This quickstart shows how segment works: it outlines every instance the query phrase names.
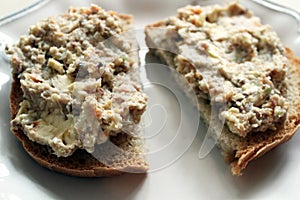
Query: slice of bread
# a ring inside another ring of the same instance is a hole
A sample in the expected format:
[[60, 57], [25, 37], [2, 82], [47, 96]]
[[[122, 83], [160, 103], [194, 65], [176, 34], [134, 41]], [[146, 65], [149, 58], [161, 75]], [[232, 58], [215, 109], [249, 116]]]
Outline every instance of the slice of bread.
[[[142, 140], [131, 136], [127, 134], [120, 134], [110, 139], [114, 144], [125, 152], [130, 152], [130, 154], [114, 154], [105, 144], [99, 145], [98, 149], [100, 158], [96, 155], [91, 154], [84, 150], [78, 149], [70, 157], [58, 157], [52, 153], [48, 146], [39, 144], [30, 140], [23, 132], [22, 127], [12, 129], [13, 133], [20, 141], [28, 154], [41, 165], [51, 170], [52, 170], [69, 175], [83, 177], [97, 177], [121, 175], [126, 172], [137, 173], [145, 173], [148, 169], [148, 165], [143, 155], [144, 149]], [[12, 117], [13, 120], [18, 112], [20, 101], [21, 103], [23, 93], [21, 89], [19, 80], [15, 77], [12, 85], [10, 97], [11, 101], [10, 105]], [[100, 161], [103, 160], [113, 160], [115, 161], [108, 166]]]
[[[51, 72], [50, 77], [59, 76], [64, 73], [75, 83], [76, 78], [82, 86], [86, 83], [82, 74], [78, 75], [82, 69], [67, 71], [75, 65], [77, 60], [87, 65], [89, 70], [94, 67], [96, 61], [98, 68], [108, 67], [106, 62], [101, 63], [99, 60], [104, 53], [107, 59], [112, 54], [117, 61], [113, 64], [108, 61], [109, 69], [113, 68], [113, 76], [118, 78], [112, 78], [110, 83], [103, 81], [100, 89], [89, 88], [89, 93], [84, 96], [96, 96], [101, 94], [103, 98], [114, 96], [119, 89], [130, 107], [128, 112], [123, 116], [128, 124], [138, 126], [140, 118], [145, 109], [147, 98], [142, 92], [138, 76], [138, 65], [137, 50], [134, 45], [123, 55], [104, 52], [97, 54], [97, 45], [112, 36], [114, 40], [118, 40], [117, 34], [122, 34], [130, 29], [132, 23], [131, 16], [120, 14], [110, 11], [105, 11], [93, 4], [90, 8], [71, 8], [68, 13], [42, 21], [36, 26], [31, 27], [29, 36], [23, 36], [17, 44], [7, 48], [7, 53], [11, 55], [11, 62], [13, 70], [13, 80], [10, 97], [10, 105], [12, 122], [11, 129], [14, 135], [19, 139], [27, 153], [41, 165], [49, 169], [68, 175], [84, 177], [98, 177], [119, 175], [125, 173], [145, 173], [148, 169], [148, 164], [145, 158], [146, 153], [141, 135], [128, 129], [107, 130], [110, 122], [102, 122], [107, 126], [101, 127], [100, 133], [104, 135], [106, 141], [93, 144], [92, 147], [84, 148], [84, 135], [76, 136], [76, 147], [69, 145], [72, 138], [68, 134], [67, 139], [58, 136], [58, 132], [41, 132], [43, 136], [38, 136], [31, 127], [39, 126], [44, 110], [34, 107], [37, 104], [43, 105], [49, 101], [43, 97], [44, 90], [33, 92], [36, 88], [26, 85], [26, 77], [28, 73], [33, 79], [32, 85], [47, 82], [43, 80]], [[66, 119], [80, 114], [74, 111], [75, 103], [68, 103], [73, 107], [73, 111], [69, 111], [66, 103], [59, 96], [57, 103], [51, 99], [50, 109], [44, 107], [50, 115], [56, 108], [51, 105], [58, 105]], [[50, 146], [42, 139], [52, 134], [56, 137], [62, 138], [63, 142], [62, 146], [74, 148], [70, 151], [62, 151], [54, 145]], [[22, 115], [26, 116], [33, 115], [24, 119], [31, 121], [28, 127], [23, 120], [15, 120]], [[28, 109], [24, 110], [22, 106], [24, 101], [30, 101], [32, 110]], [[117, 57], [128, 56], [129, 61], [125, 64]], [[130, 99], [130, 95], [135, 95], [140, 104], [136, 105], [134, 100]], [[62, 134], [67, 134], [76, 124], [66, 128]], [[58, 58], [68, 51], [71, 58]], [[127, 77], [126, 82], [118, 83], [121, 77]], [[103, 99], [113, 107], [111, 99]], [[107, 78], [103, 72], [98, 80]], [[63, 64], [60, 64], [48, 60], [52, 58]], [[64, 48], [64, 52], [55, 52], [60, 48]], [[91, 73], [87, 78], [94, 77], [96, 73]], [[120, 42], [113, 48], [118, 49]], [[101, 112], [107, 111], [100, 106]], [[102, 116], [99, 110], [96, 116]], [[126, 47], [121, 46], [120, 52]], [[54, 55], [49, 48], [54, 49]], [[66, 84], [65, 89], [71, 86]], [[59, 36], [53, 40], [54, 35]], [[116, 89], [114, 84], [119, 84]], [[119, 101], [123, 96], [118, 96]], [[89, 124], [88, 119], [84, 124]], [[127, 83], [130, 89], [126, 88]], [[118, 107], [113, 111], [117, 112]], [[38, 115], [38, 118], [31, 117]], [[120, 89], [125, 88], [125, 92]], [[85, 58], [89, 59], [86, 63]], [[55, 128], [55, 122], [48, 122], [53, 123]]]
[[[281, 47], [281, 43], [274, 32], [271, 27], [260, 24], [259, 19], [248, 10], [236, 3], [231, 3], [223, 7], [217, 5], [205, 7], [197, 6], [188, 6], [179, 10], [177, 15], [150, 25], [145, 28], [146, 42], [151, 52], [158, 56], [163, 62], [185, 76], [191, 88], [193, 88], [198, 98], [198, 108], [202, 115], [203, 119], [207, 124], [211, 123], [211, 115], [212, 101], [222, 104], [222, 99], [218, 100], [211, 95], [215, 93], [220, 95], [210, 79], [213, 76], [218, 77], [218, 75], [212, 73], [205, 77], [207, 86], [212, 92], [208, 94], [205, 87], [198, 82], [214, 65], [214, 61], [217, 60], [215, 63], [226, 63], [233, 66], [232, 71], [233, 77], [226, 77], [220, 81], [221, 85], [225, 85], [228, 80], [232, 80], [233, 78], [247, 73], [246, 68], [235, 74], [236, 66], [242, 67], [247, 65], [250, 66], [254, 59], [258, 59], [262, 65], [268, 66], [261, 61], [262, 57], [258, 58], [252, 55], [259, 49], [254, 48], [254, 52], [248, 50], [252, 48], [251, 43], [247, 43], [247, 37], [254, 39], [260, 37], [253, 32], [249, 31], [247, 25], [249, 25], [249, 29], [263, 29], [267, 30], [261, 35], [270, 34], [275, 41], [279, 41], [275, 44]], [[251, 129], [248, 133], [240, 132], [228, 127], [226, 122], [221, 133], [215, 133], [214, 137], [224, 157], [226, 162], [230, 164], [232, 168], [232, 174], [237, 175], [241, 175], [243, 169], [245, 169], [249, 162], [261, 156], [278, 145], [287, 141], [293, 136], [299, 126], [300, 118], [300, 60], [296, 58], [290, 49], [279, 48], [283, 58], [288, 61], [279, 67], [286, 68], [284, 80], [277, 82], [275, 77], [271, 74], [268, 79], [273, 81], [272, 85], [279, 90], [289, 107], [285, 115], [280, 117], [277, 121], [269, 122], [269, 128], [260, 130], [256, 129]], [[228, 54], [235, 48], [245, 48], [245, 54], [236, 54], [236, 60], [229, 61], [226, 52], [222, 54], [222, 49], [226, 48], [227, 41], [233, 42], [228, 47]], [[238, 35], [239, 31], [243, 32], [247, 36], [238, 42], [235, 36]], [[189, 44], [191, 48], [184, 53], [182, 46]], [[226, 108], [230, 107], [231, 100], [225, 99]], [[222, 44], [209, 53], [210, 47], [213, 48], [217, 44]], [[265, 100], [266, 106], [271, 100], [267, 96]], [[230, 27], [236, 29], [232, 32], [228, 31]], [[191, 78], [190, 73], [195, 74], [200, 73]], [[257, 47], [262, 49], [265, 47], [257, 45]], [[219, 70], [225, 66], [220, 65], [218, 69]], [[250, 54], [253, 58], [247, 59]], [[273, 50], [274, 54], [278, 50]], [[245, 114], [252, 111], [248, 110]], [[221, 115], [218, 119], [222, 119]], [[275, 113], [274, 108], [272, 113]], [[226, 24], [223, 26], [219, 24]]]

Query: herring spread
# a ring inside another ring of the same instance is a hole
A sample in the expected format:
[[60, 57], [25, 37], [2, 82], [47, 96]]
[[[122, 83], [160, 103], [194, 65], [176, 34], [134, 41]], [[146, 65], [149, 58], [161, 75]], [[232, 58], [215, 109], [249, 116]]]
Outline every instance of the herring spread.
[[8, 48], [7, 53], [12, 55], [11, 61], [14, 74], [18, 76], [23, 94], [23, 99], [16, 117], [12, 121], [12, 129], [21, 126], [24, 133], [33, 141], [50, 146], [56, 156], [70, 156], [79, 147], [92, 154], [95, 144], [101, 144], [108, 140], [110, 136], [123, 132], [134, 135], [138, 134], [139, 122], [146, 107], [147, 97], [142, 91], [138, 76], [138, 67], [137, 46], [134, 39], [126, 32], [130, 24], [127, 18], [110, 11], [106, 11], [92, 4], [91, 8], [71, 8], [66, 14], [44, 20], [31, 27], [27, 36], [22, 36], [17, 44]]
[[172, 61], [171, 63], [179, 73], [183, 74], [189, 83], [194, 89], [199, 98], [205, 98], [217, 103], [226, 104], [225, 110], [221, 112], [220, 117], [224, 119], [231, 132], [243, 137], [252, 132], [263, 132], [269, 129], [276, 129], [275, 124], [280, 122], [286, 115], [288, 108], [288, 104], [283, 94], [285, 84], [286, 72], [288, 61], [285, 55], [285, 50], [279, 38], [269, 25], [262, 25], [259, 18], [254, 16], [251, 12], [234, 2], [222, 7], [217, 5], [204, 7], [196, 6], [187, 6], [178, 10], [178, 15], [167, 19], [157, 29], [155, 26], [146, 30], [156, 48], [162, 48], [170, 56]]

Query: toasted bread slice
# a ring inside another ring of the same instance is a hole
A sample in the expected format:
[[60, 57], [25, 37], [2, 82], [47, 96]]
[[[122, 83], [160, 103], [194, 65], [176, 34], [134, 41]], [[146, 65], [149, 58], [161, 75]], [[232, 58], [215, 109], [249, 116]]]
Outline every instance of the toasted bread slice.
[[[256, 39], [260, 37], [247, 29], [266, 29], [266, 35], [272, 36], [278, 42], [275, 46], [281, 44], [278, 38], [269, 26], [261, 25], [258, 18], [254, 16], [250, 11], [235, 3], [232, 3], [223, 7], [219, 6], [210, 6], [206, 7], [194, 6], [188, 6], [179, 10], [178, 15], [149, 25], [145, 28], [146, 42], [151, 52], [158, 56], [163, 62], [185, 76], [190, 85], [194, 90], [198, 98], [198, 108], [202, 114], [204, 121], [209, 125], [211, 118], [211, 113], [212, 101], [215, 103], [226, 103], [225, 109], [229, 109], [235, 106], [240, 110], [245, 107], [235, 105], [232, 96], [220, 99], [216, 97], [224, 97], [225, 91], [218, 93], [218, 88], [214, 87], [220, 83], [225, 86], [236, 77], [252, 72], [257, 74], [255, 69], [251, 72], [245, 66], [251, 66], [255, 59], [259, 60], [260, 65], [264, 65], [263, 57], [257, 58], [258, 53], [258, 48], [264, 49]], [[234, 175], [241, 175], [243, 169], [245, 169], [249, 162], [261, 156], [278, 145], [287, 141], [293, 136], [299, 126], [300, 114], [300, 62], [288, 48], [280, 48], [277, 53], [287, 60], [286, 64], [278, 65], [279, 67], [286, 68], [285, 75], [281, 81], [277, 82], [271, 73], [267, 79], [274, 82], [270, 84], [275, 87], [288, 105], [285, 115], [274, 120], [274, 114], [270, 115], [269, 127], [260, 129], [258, 124], [250, 126], [247, 133], [244, 129], [238, 129], [242, 126], [232, 127], [228, 127], [233, 125], [225, 119], [225, 124], [221, 133], [215, 133], [214, 136], [226, 162], [230, 164]], [[218, 70], [223, 71], [222, 67], [232, 66], [232, 76], [223, 78], [216, 73], [208, 73], [214, 66], [218, 66]], [[264, 103], [257, 105], [258, 110], [265, 108], [261, 104], [269, 105], [271, 101], [269, 96], [260, 101], [265, 101]], [[243, 49], [245, 47], [245, 54], [236, 54], [235, 48]], [[257, 46], [247, 43], [247, 36], [253, 39]], [[250, 104], [252, 108], [244, 112], [239, 116], [247, 115], [256, 105]], [[243, 32], [246, 37], [238, 41], [239, 31]], [[214, 84], [210, 77], [216, 77], [220, 80]], [[199, 82], [204, 78], [206, 81], [207, 87]], [[243, 68], [240, 72], [236, 73], [239, 68], [235, 68], [234, 65]], [[231, 52], [235, 53], [236, 58], [229, 57]], [[246, 98], [245, 94], [239, 101], [241, 102]], [[271, 107], [272, 113], [275, 113], [275, 107]], [[190, 49], [182, 48], [189, 45]], [[235, 29], [232, 33], [229, 28]], [[269, 61], [266, 60], [266, 69]], [[218, 63], [226, 63], [223, 66]], [[247, 91], [241, 91], [242, 95]], [[225, 53], [220, 51], [226, 49]], [[260, 66], [254, 64], [255, 68]], [[228, 118], [232, 117], [229, 113]], [[218, 118], [222, 119], [222, 115]], [[238, 26], [244, 24], [244, 26]]]
[[[120, 134], [110, 139], [114, 144], [125, 152], [131, 152], [131, 154], [118, 154], [112, 155], [113, 153], [107, 147], [105, 144], [99, 145], [98, 150], [99, 151], [98, 156], [89, 153], [84, 150], [78, 149], [70, 157], [58, 157], [52, 153], [48, 146], [39, 144], [30, 140], [23, 132], [22, 127], [12, 129], [13, 134], [19, 139], [28, 154], [41, 165], [51, 170], [72, 176], [87, 177], [103, 177], [119, 175], [130, 172], [133, 173], [145, 173], [148, 169], [148, 165], [142, 153], [145, 153], [142, 140], [128, 135], [128, 134]], [[13, 120], [18, 112], [20, 102], [22, 101], [23, 93], [21, 89], [19, 80], [15, 78], [12, 84], [10, 99], [11, 116]], [[114, 160], [115, 162], [108, 166], [100, 161], [103, 160]], [[97, 157], [101, 155], [101, 158]]]
[[[96, 116], [93, 120], [107, 112], [107, 116], [114, 117], [109, 109], [114, 108], [114, 112], [118, 112], [120, 98], [126, 98], [129, 107], [127, 112], [121, 116], [132, 126], [139, 125], [140, 117], [145, 109], [147, 98], [142, 92], [138, 76], [138, 59], [135, 46], [130, 47], [134, 49], [124, 50], [118, 44], [114, 47], [118, 54], [103, 52], [97, 46], [104, 40], [127, 31], [131, 27], [132, 19], [130, 15], [117, 14], [111, 11], [107, 12], [93, 4], [90, 8], [71, 8], [68, 13], [52, 18], [48, 18], [36, 26], [32, 27], [28, 36], [23, 37], [18, 44], [8, 48], [7, 52], [12, 55], [13, 80], [10, 97], [11, 119], [12, 117], [11, 129], [14, 135], [19, 139], [27, 153], [41, 165], [49, 169], [68, 175], [84, 177], [93, 177], [112, 176], [127, 173], [145, 173], [148, 169], [148, 164], [145, 158], [145, 149], [140, 135], [128, 129], [115, 128], [112, 132], [109, 128], [110, 121], [98, 121], [101, 127], [96, 133], [95, 140], [103, 140], [94, 143], [90, 147], [84, 134], [94, 134], [90, 129], [86, 129], [80, 137], [78, 132], [74, 137], [70, 136], [74, 127], [81, 129], [81, 125], [91, 123], [87, 119], [84, 123], [72, 124], [61, 131], [56, 125], [62, 123], [56, 120], [49, 121], [43, 113], [47, 111], [51, 119], [55, 109], [52, 105], [57, 105], [60, 114], [66, 115], [61, 120], [63, 124], [75, 116], [80, 117], [79, 113], [74, 111], [76, 103], [66, 103], [67, 98], [58, 98], [48, 105], [49, 99], [44, 98], [42, 88], [39, 92], [33, 85], [50, 82], [54, 83], [51, 87], [65, 91], [62, 97], [68, 95], [72, 97], [76, 91], [70, 85], [77, 80], [82, 87], [87, 81], [103, 80], [101, 87], [97, 89], [90, 86], [81, 89], [88, 91], [82, 98], [101, 96], [99, 102], [104, 99], [105, 103], [110, 103], [110, 107], [100, 107], [92, 106], [93, 110], [85, 117]], [[80, 74], [80, 69], [71, 70], [77, 63], [81, 67], [87, 66], [87, 70], [97, 69], [95, 72]], [[62, 77], [66, 77], [69, 83], [63, 87], [58, 86], [62, 83], [62, 79], [55, 83], [51, 77]], [[55, 141], [48, 144], [46, 140], [51, 141], [56, 137], [56, 141], [63, 141], [57, 149]], [[26, 116], [29, 121], [29, 125], [24, 124], [20, 115]], [[98, 73], [100, 69], [114, 70], [110, 73]], [[26, 77], [28, 73], [33, 81], [29, 86]], [[121, 93], [115, 101], [110, 100], [117, 92]], [[30, 102], [29, 109], [24, 107], [24, 101]], [[101, 55], [111, 58], [102, 62]], [[37, 103], [41, 106], [47, 105], [44, 109], [36, 108]], [[69, 58], [64, 58], [62, 54], [69, 52]], [[139, 102], [129, 99], [133, 94]], [[73, 93], [66, 92], [65, 88], [72, 89]], [[31, 48], [30, 56], [25, 48]], [[117, 123], [121, 119], [120, 117], [113, 122]], [[34, 53], [40, 54], [38, 60]], [[108, 84], [107, 76], [111, 77]], [[60, 52], [59, 48], [63, 48], [65, 50]], [[95, 77], [96, 72], [101, 75]], [[43, 131], [45, 127], [49, 132]], [[118, 83], [124, 78], [124, 82]], [[128, 62], [123, 61], [128, 58]], [[79, 87], [78, 92], [82, 92]], [[89, 128], [93, 128], [92, 124]]]

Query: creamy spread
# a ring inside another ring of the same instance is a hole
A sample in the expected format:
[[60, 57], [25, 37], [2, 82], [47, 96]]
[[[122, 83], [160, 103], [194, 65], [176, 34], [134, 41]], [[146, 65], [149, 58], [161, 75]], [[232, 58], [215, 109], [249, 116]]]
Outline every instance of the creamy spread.
[[259, 18], [237, 3], [231, 3], [223, 7], [217, 5], [204, 7], [196, 6], [189, 6], [179, 9], [177, 16], [171, 17], [165, 20], [163, 26], [159, 26], [159, 29], [154, 27], [146, 30], [156, 48], [160, 48], [173, 53], [173, 63], [171, 62], [179, 73], [183, 74], [194, 89], [199, 98], [206, 98], [216, 103], [226, 103], [226, 109], [220, 113], [220, 118], [224, 119], [230, 131], [243, 137], [252, 132], [265, 131], [269, 129], [276, 129], [276, 123], [279, 123], [287, 114], [288, 104], [283, 95], [286, 72], [288, 61], [285, 55], [285, 50], [279, 38], [269, 25], [262, 25]]
[[137, 72], [138, 68], [137, 46], [134, 39], [127, 34], [128, 22], [113, 12], [107, 12], [93, 4], [89, 9], [85, 8], [71, 8], [67, 14], [62, 15], [44, 20], [31, 27], [27, 36], [22, 36], [17, 44], [9, 48], [7, 52], [12, 55], [12, 61], [13, 73], [17, 75], [20, 80], [23, 97], [18, 114], [12, 121], [12, 128], [22, 127], [23, 132], [32, 140], [45, 145], [49, 145], [56, 156], [70, 156], [78, 147], [92, 153], [96, 144], [105, 143], [111, 135], [115, 135], [121, 132], [137, 136], [139, 127], [139, 121], [146, 107], [147, 97], [142, 91]]

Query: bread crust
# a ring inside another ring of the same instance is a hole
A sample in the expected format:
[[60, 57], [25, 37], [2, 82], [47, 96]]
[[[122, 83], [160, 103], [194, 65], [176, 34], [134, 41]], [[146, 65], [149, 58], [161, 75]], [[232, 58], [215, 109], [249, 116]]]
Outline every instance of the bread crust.
[[286, 48], [286, 53], [289, 60], [291, 68], [289, 69], [287, 75], [290, 79], [288, 87], [288, 92], [294, 91], [288, 95], [289, 103], [291, 104], [289, 112], [285, 122], [282, 128], [277, 131], [273, 133], [268, 134], [266, 139], [261, 141], [258, 144], [254, 143], [235, 152], [234, 160], [230, 162], [232, 169], [232, 173], [237, 175], [241, 175], [243, 169], [245, 169], [249, 162], [263, 155], [267, 152], [281, 144], [288, 141], [295, 133], [299, 127], [300, 123], [300, 101], [299, 97], [300, 93], [300, 60], [293, 54], [292, 49]]
[[[65, 174], [73, 176], [86, 177], [107, 177], [119, 175], [123, 174], [127, 172], [138, 173], [145, 173], [148, 169], [148, 165], [145, 160], [142, 160], [140, 156], [136, 154], [136, 157], [131, 159], [137, 161], [127, 165], [116, 167], [107, 166], [99, 161], [99, 160], [89, 153], [83, 150], [76, 150], [72, 156], [68, 157], [58, 157], [53, 154], [49, 150], [46, 145], [41, 145], [37, 143], [30, 140], [23, 132], [21, 127], [18, 127], [18, 129], [12, 129], [12, 133], [16, 136], [21, 143], [25, 150], [36, 162], [45, 167], [51, 170]], [[15, 74], [14, 76], [10, 96], [10, 100], [11, 118], [14, 119], [17, 114], [19, 108], [19, 104], [22, 100], [23, 93], [20, 87], [20, 83]], [[114, 143], [122, 149], [121, 145], [116, 142]], [[122, 135], [118, 137], [126, 137], [126, 135]], [[126, 163], [125, 159], [123, 163]], [[119, 138], [115, 138], [116, 140]]]
[[[281, 125], [283, 126], [275, 131], [269, 130], [265, 132], [258, 132], [250, 135], [244, 138], [238, 136], [232, 133], [225, 127], [222, 132], [221, 136], [217, 139], [217, 144], [223, 154], [225, 162], [227, 162], [231, 167], [232, 174], [238, 176], [242, 175], [242, 172], [252, 160], [259, 158], [267, 152], [292, 138], [299, 127], [300, 123], [300, 60], [293, 54], [292, 49], [286, 48], [286, 55], [289, 59], [291, 68], [288, 69], [287, 76], [288, 83], [287, 88], [287, 93], [286, 97], [290, 103], [290, 107], [285, 122]], [[146, 26], [145, 30], [146, 38], [145, 36], [146, 43], [152, 53], [159, 57], [163, 63], [167, 63], [170, 67], [174, 65], [174, 61], [168, 56], [169, 52], [164, 50], [156, 45], [148, 32], [152, 29], [165, 27], [165, 21], [160, 21]], [[200, 104], [198, 107], [201, 113], [201, 116], [206, 124], [210, 124], [210, 106], [200, 99], [198, 103]], [[235, 145], [233, 146], [228, 141], [230, 141]]]
[[[27, 153], [39, 164], [51, 170], [72, 176], [87, 177], [107, 177], [119, 175], [126, 173], [146, 173], [149, 167], [144, 155], [144, 148], [142, 145], [142, 139], [130, 135], [125, 133], [120, 133], [116, 136], [111, 136], [108, 142], [98, 145], [96, 145], [97, 154], [92, 154], [82, 149], [77, 149], [71, 156], [65, 157], [57, 157], [50, 149], [47, 145], [42, 145], [29, 139], [25, 134], [21, 126], [15, 127], [12, 124], [11, 130], [21, 143]], [[23, 92], [21, 88], [21, 84], [17, 73], [13, 72], [13, 79], [10, 96], [10, 100], [11, 120], [15, 119], [19, 110], [19, 106], [23, 99]], [[124, 26], [127, 28], [131, 27], [132, 21], [132, 16], [124, 14], [119, 14], [112, 11], [107, 11], [113, 15], [116, 15], [125, 22]], [[118, 149], [122, 150], [119, 155], [114, 155], [107, 147], [107, 143], [113, 144]], [[102, 9], [92, 4], [91, 10], [84, 10], [88, 13], [94, 10], [98, 11]], [[111, 161], [111, 156], [115, 160]], [[112, 163], [107, 162], [107, 160], [112, 162]]]

